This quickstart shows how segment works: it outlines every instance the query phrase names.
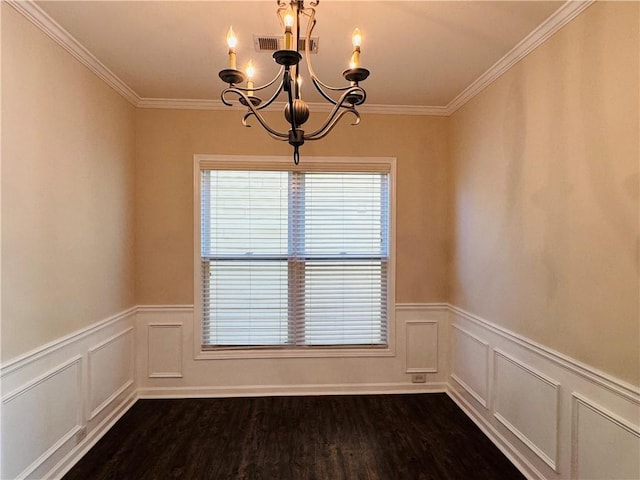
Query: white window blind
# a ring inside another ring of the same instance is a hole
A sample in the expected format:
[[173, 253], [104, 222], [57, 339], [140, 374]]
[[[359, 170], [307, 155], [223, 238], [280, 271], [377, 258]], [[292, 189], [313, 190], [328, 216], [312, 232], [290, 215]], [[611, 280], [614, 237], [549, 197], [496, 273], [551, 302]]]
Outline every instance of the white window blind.
[[389, 179], [386, 173], [344, 173], [264, 171], [201, 170], [201, 230], [202, 326], [204, 347], [313, 346], [387, 346], [387, 283], [389, 239]]

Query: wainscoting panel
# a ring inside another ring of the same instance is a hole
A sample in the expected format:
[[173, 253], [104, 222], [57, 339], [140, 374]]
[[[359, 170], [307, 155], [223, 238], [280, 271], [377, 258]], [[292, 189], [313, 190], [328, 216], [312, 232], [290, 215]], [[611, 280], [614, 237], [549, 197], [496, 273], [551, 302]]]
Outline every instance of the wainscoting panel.
[[178, 378], [182, 377], [183, 338], [182, 327], [182, 323], [148, 323], [148, 374], [149, 378]]
[[434, 320], [408, 320], [406, 323], [406, 373], [434, 373], [438, 371], [438, 322]]
[[88, 419], [92, 420], [98, 415], [117, 397], [133, 385], [135, 377], [134, 368], [134, 328], [130, 327], [123, 331], [102, 342], [88, 351], [89, 369], [89, 414]]
[[487, 400], [489, 385], [489, 347], [487, 342], [466, 330], [456, 325], [452, 325], [453, 329], [452, 364], [451, 378], [461, 386], [481, 405], [487, 409], [488, 404]]
[[4, 364], [0, 368], [3, 395], [2, 402], [2, 467], [0, 478], [58, 478], [80, 458], [132, 404], [136, 396], [134, 352], [134, 307], [41, 347]]
[[[193, 349], [193, 306], [138, 306], [3, 364], [0, 368], [2, 387], [2, 466], [0, 478], [60, 478], [123, 415], [138, 397], [208, 397], [276, 395], [362, 394], [445, 391], [529, 479], [640, 479], [640, 393], [639, 389], [456, 307], [440, 304], [396, 304], [394, 345], [389, 356], [313, 357], [309, 358], [257, 356], [253, 358], [201, 359]], [[411, 383], [411, 374], [422, 373], [426, 383]]]
[[[398, 304], [392, 314], [389, 349], [332, 349], [272, 350], [266, 349], [244, 350], [226, 350], [205, 355], [194, 341], [197, 322], [192, 305], [151, 305], [138, 307], [137, 316], [136, 349], [138, 393], [143, 398], [269, 395], [303, 395], [326, 394], [390, 393], [446, 391], [448, 330], [448, 309], [446, 304]], [[424, 375], [421, 383], [412, 383], [411, 370]]]
[[[453, 340], [451, 351], [453, 360], [449, 395], [527, 477], [533, 479], [619, 480], [640, 478], [640, 389], [610, 376], [463, 310], [450, 305]], [[487, 397], [482, 396], [482, 389], [488, 376]], [[490, 351], [490, 362], [484, 363], [483, 352]], [[486, 406], [476, 397], [487, 398]]]
[[558, 404], [559, 390], [559, 384], [505, 353], [494, 349], [494, 392], [495, 397], [494, 416], [506, 427], [552, 468], [557, 471]]
[[573, 428], [573, 441], [574, 445], [572, 478], [576, 480], [581, 479], [624, 479], [633, 480], [640, 479], [640, 427], [629, 423], [579, 395], [573, 394], [574, 423]]
[[2, 478], [10, 478], [25, 477], [33, 472], [43, 460], [49, 457], [53, 452], [66, 443], [82, 429], [82, 398], [81, 391], [82, 357], [77, 356], [6, 395], [2, 400], [2, 427], [3, 431], [2, 452]]

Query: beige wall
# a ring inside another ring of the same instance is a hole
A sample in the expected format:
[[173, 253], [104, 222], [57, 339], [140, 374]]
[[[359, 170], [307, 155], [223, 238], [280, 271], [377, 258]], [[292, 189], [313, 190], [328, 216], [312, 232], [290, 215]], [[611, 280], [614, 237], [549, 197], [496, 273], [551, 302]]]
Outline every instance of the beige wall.
[[[138, 304], [193, 304], [193, 154], [291, 155], [291, 149], [286, 143], [274, 141], [259, 127], [243, 128], [240, 123], [242, 111], [208, 111], [152, 110], [138, 109], [137, 114], [136, 189], [137, 193], [136, 262]], [[324, 140], [317, 143], [309, 142], [301, 148], [303, 162], [305, 156], [397, 156], [397, 267], [396, 302], [444, 302], [447, 297], [447, 250], [449, 229], [447, 222], [447, 183], [448, 167], [446, 146], [448, 119], [443, 117], [395, 116], [366, 115], [359, 126], [351, 127], [346, 119]]]
[[[596, 3], [450, 118], [365, 115], [360, 126], [351, 129], [345, 121], [325, 140], [303, 146], [303, 156], [393, 156], [398, 158], [397, 303], [447, 301], [629, 382], [640, 383], [639, 341], [638, 140], [638, 3]], [[241, 129], [239, 111], [136, 110], [10, 7], [2, 3], [2, 298], [2, 359], [9, 359], [135, 304], [191, 304], [193, 300], [193, 154], [291, 155], [288, 145], [271, 140], [259, 127]]]
[[134, 279], [134, 194], [135, 109], [10, 6], [2, 2], [2, 332], [2, 357], [4, 361], [121, 311], [135, 304]]
[[452, 303], [549, 347], [636, 385], [640, 384], [639, 257], [639, 176], [639, 3], [602, 2], [592, 6], [453, 116], [450, 143], [454, 169], [455, 247], [452, 275]]

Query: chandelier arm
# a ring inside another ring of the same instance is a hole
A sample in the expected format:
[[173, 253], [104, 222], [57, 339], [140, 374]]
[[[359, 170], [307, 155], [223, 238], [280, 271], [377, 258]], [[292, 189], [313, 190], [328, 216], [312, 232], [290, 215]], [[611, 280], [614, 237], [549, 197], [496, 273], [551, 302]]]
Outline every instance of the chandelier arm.
[[[315, 16], [315, 8], [313, 8], [317, 3], [312, 3], [312, 7], [304, 9], [306, 14], [309, 18], [307, 24], [307, 28], [305, 42], [305, 52], [307, 67], [311, 79], [318, 92], [326, 99], [335, 105], [337, 103], [324, 92], [319, 84], [323, 85], [321, 81], [318, 78], [313, 68], [310, 50], [310, 40], [316, 23]], [[306, 9], [311, 12], [307, 14]]]
[[237, 87], [231, 86], [232, 87], [225, 88], [221, 93], [221, 99], [224, 104], [228, 106], [233, 106], [233, 103], [232, 103], [226, 99], [226, 95], [230, 93], [232, 93], [238, 95], [238, 97], [243, 97], [247, 98], [245, 94], [238, 89]]
[[[337, 102], [324, 91], [324, 89], [334, 91], [346, 91], [353, 87], [352, 85], [341, 87], [333, 87], [322, 82], [315, 73], [312, 63], [310, 52], [310, 40], [316, 22], [315, 17], [315, 8], [312, 8], [318, 5], [319, 0], [315, 2], [311, 2], [311, 8], [304, 8], [303, 13], [309, 17], [307, 24], [307, 29], [305, 43], [305, 54], [310, 77], [316, 89], [326, 100], [335, 105]], [[310, 14], [306, 12], [310, 10]]]
[[352, 85], [342, 94], [336, 103], [336, 108], [354, 108], [364, 103], [366, 99], [366, 92], [363, 88], [358, 85]]
[[235, 86], [234, 88], [236, 88], [244, 92], [253, 91], [258, 91], [263, 90], [271, 86], [272, 85], [281, 78], [281, 75], [285, 67], [281, 67], [276, 75], [272, 80], [265, 84], [261, 86], [251, 88]]
[[283, 19], [283, 14], [282, 16], [281, 12], [286, 12], [290, 5], [290, 1], [286, 0], [277, 0], [277, 3], [278, 7], [276, 11], [276, 16], [277, 16], [282, 29], [286, 28], [285, 27]]
[[339, 87], [334, 87], [326, 84], [319, 80], [319, 78], [315, 76], [312, 76], [312, 80], [317, 89], [322, 93], [322, 88], [333, 91], [345, 91], [349, 89], [354, 87], [356, 85], [350, 85]]
[[351, 93], [358, 93], [362, 95], [362, 98], [353, 106], [358, 106], [364, 104], [366, 100], [367, 95], [365, 90], [362, 88], [356, 85], [357, 86], [354, 86], [352, 91], [346, 93], [345, 96], [347, 96]]
[[361, 87], [353, 85], [342, 87], [336, 88], [324, 85], [317, 77], [312, 77], [312, 82], [316, 88], [317, 91], [329, 102], [335, 106], [340, 100], [336, 101], [323, 90], [322, 85], [328, 89], [335, 91], [348, 91], [352, 89], [357, 88], [363, 92], [365, 91]]
[[350, 95], [358, 94], [362, 93], [363, 99], [360, 103], [364, 101], [366, 94], [362, 88], [357, 86], [352, 86], [349, 90], [342, 94], [339, 100], [335, 104], [335, 105], [324, 124], [317, 130], [309, 134], [305, 135], [305, 139], [312, 140], [323, 138], [333, 127], [342, 116], [347, 113], [351, 113], [355, 115], [357, 121], [352, 125], [357, 125], [361, 119], [359, 114], [353, 105], [344, 105]]
[[[283, 88], [283, 81], [282, 78], [280, 84], [273, 94], [270, 99], [256, 107], [255, 106], [256, 110], [261, 110], [270, 105], [274, 102], [281, 92]], [[221, 100], [224, 105], [228, 106], [232, 106], [234, 105], [225, 99], [225, 94], [229, 92], [232, 89], [243, 92], [251, 91], [247, 88], [234, 86], [226, 89], [222, 91], [221, 96]], [[280, 74], [284, 67], [283, 67], [275, 78], [267, 84], [263, 86], [256, 88], [251, 90], [258, 90], [266, 88], [272, 85], [275, 81], [279, 79]]]
[[251, 111], [246, 113], [243, 119], [243, 125], [247, 127], [251, 127], [245, 122], [251, 115], [255, 116], [258, 121], [267, 132], [274, 138], [285, 141], [288, 140], [288, 133], [279, 132], [268, 125], [265, 120], [260, 113], [251, 106], [249, 107]]
[[[295, 31], [295, 51], [299, 53], [300, 35], [300, 15], [305, 13], [304, 2], [301, 0], [293, 0], [296, 1], [296, 6], [295, 10], [296, 14]], [[293, 80], [295, 96], [294, 95], [295, 100], [300, 98], [299, 67], [299, 63], [297, 63], [293, 66], [295, 74], [292, 79]], [[293, 100], [290, 95], [289, 104], [290, 102], [290, 109], [294, 108], [292, 104]], [[305, 39], [305, 54], [307, 49], [306, 43], [308, 43]], [[291, 121], [292, 127], [294, 127], [295, 123], [294, 121]], [[293, 110], [289, 111], [293, 112]]]
[[308, 135], [305, 135], [305, 140], [310, 141], [318, 140], [322, 139], [330, 133], [335, 126], [341, 119], [345, 115], [350, 113], [354, 115], [356, 118], [355, 122], [351, 125], [358, 125], [360, 121], [360, 116], [359, 112], [352, 107], [344, 107], [331, 116], [328, 121], [324, 124], [322, 128]]
[[222, 99], [224, 104], [231, 106], [232, 104], [228, 103], [224, 97], [225, 95], [229, 93], [237, 95], [245, 100], [246, 104], [250, 111], [243, 117], [243, 126], [250, 127], [245, 121], [252, 115], [254, 115], [265, 130], [275, 138], [286, 140], [288, 137], [288, 133], [279, 132], [268, 125], [263, 117], [253, 105], [248, 96], [247, 96], [240, 90], [234, 87], [226, 88], [222, 93]]
[[311, 78], [312, 82], [316, 89], [321, 95], [324, 98], [329, 102], [334, 105], [338, 104], [335, 100], [324, 91], [318, 83], [319, 83], [319, 81], [316, 77], [311, 74]]
[[224, 89], [221, 93], [220, 98], [223, 104], [232, 108], [233, 104], [226, 100], [225, 96], [226, 94], [232, 87], [228, 87], [230, 88]]
[[274, 131], [265, 126], [263, 122], [258, 115], [251, 111], [249, 111], [244, 114], [242, 121], [242, 125], [248, 128], [252, 127], [246, 122], [250, 117], [255, 116], [264, 128], [268, 135], [272, 138], [276, 140], [283, 141], [288, 141], [288, 136], [279, 132]]
[[271, 97], [271, 98], [256, 108], [258, 110], [265, 109], [263, 108], [267, 107], [273, 103], [280, 94], [282, 92], [284, 84], [284, 80], [282, 78], [280, 84]]

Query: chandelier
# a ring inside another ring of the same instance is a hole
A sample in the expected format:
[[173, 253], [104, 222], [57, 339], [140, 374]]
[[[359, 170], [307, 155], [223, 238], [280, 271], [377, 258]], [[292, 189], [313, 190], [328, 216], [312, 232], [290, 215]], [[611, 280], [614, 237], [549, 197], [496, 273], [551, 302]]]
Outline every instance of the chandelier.
[[[318, 140], [324, 138], [344, 115], [351, 114], [355, 117], [353, 125], [357, 125], [361, 118], [355, 106], [364, 104], [367, 92], [358, 84], [367, 78], [370, 72], [360, 66], [360, 48], [362, 36], [358, 28], [352, 34], [353, 52], [349, 66], [342, 74], [349, 84], [341, 87], [330, 86], [320, 81], [313, 69], [310, 52], [312, 33], [315, 26], [316, 7], [320, 0], [309, 1], [309, 6], [305, 6], [303, 0], [277, 0], [277, 14], [284, 36], [283, 48], [273, 53], [273, 58], [280, 67], [279, 71], [272, 80], [261, 86], [255, 86], [253, 80], [255, 70], [250, 60], [245, 73], [237, 69], [236, 49], [237, 39], [231, 27], [227, 36], [229, 60], [229, 68], [219, 71], [219, 77], [230, 86], [221, 92], [221, 101], [228, 106], [232, 106], [228, 95], [236, 95], [240, 104], [248, 108], [242, 120], [244, 126], [249, 127], [247, 120], [254, 117], [272, 138], [287, 142], [293, 147], [293, 159], [296, 166], [299, 161], [299, 148], [306, 141]], [[300, 64], [303, 57], [300, 52], [301, 28], [305, 19], [306, 29], [302, 44], [304, 48], [308, 73], [312, 84], [324, 99], [333, 106], [324, 123], [316, 131], [306, 132], [301, 128], [309, 117], [310, 112], [307, 103], [301, 99], [301, 87]], [[270, 126], [260, 112], [274, 102], [284, 90], [286, 94], [284, 116], [290, 128], [287, 132], [281, 132]], [[275, 88], [266, 102], [254, 94], [257, 92]], [[238, 86], [246, 81], [246, 86]]]

